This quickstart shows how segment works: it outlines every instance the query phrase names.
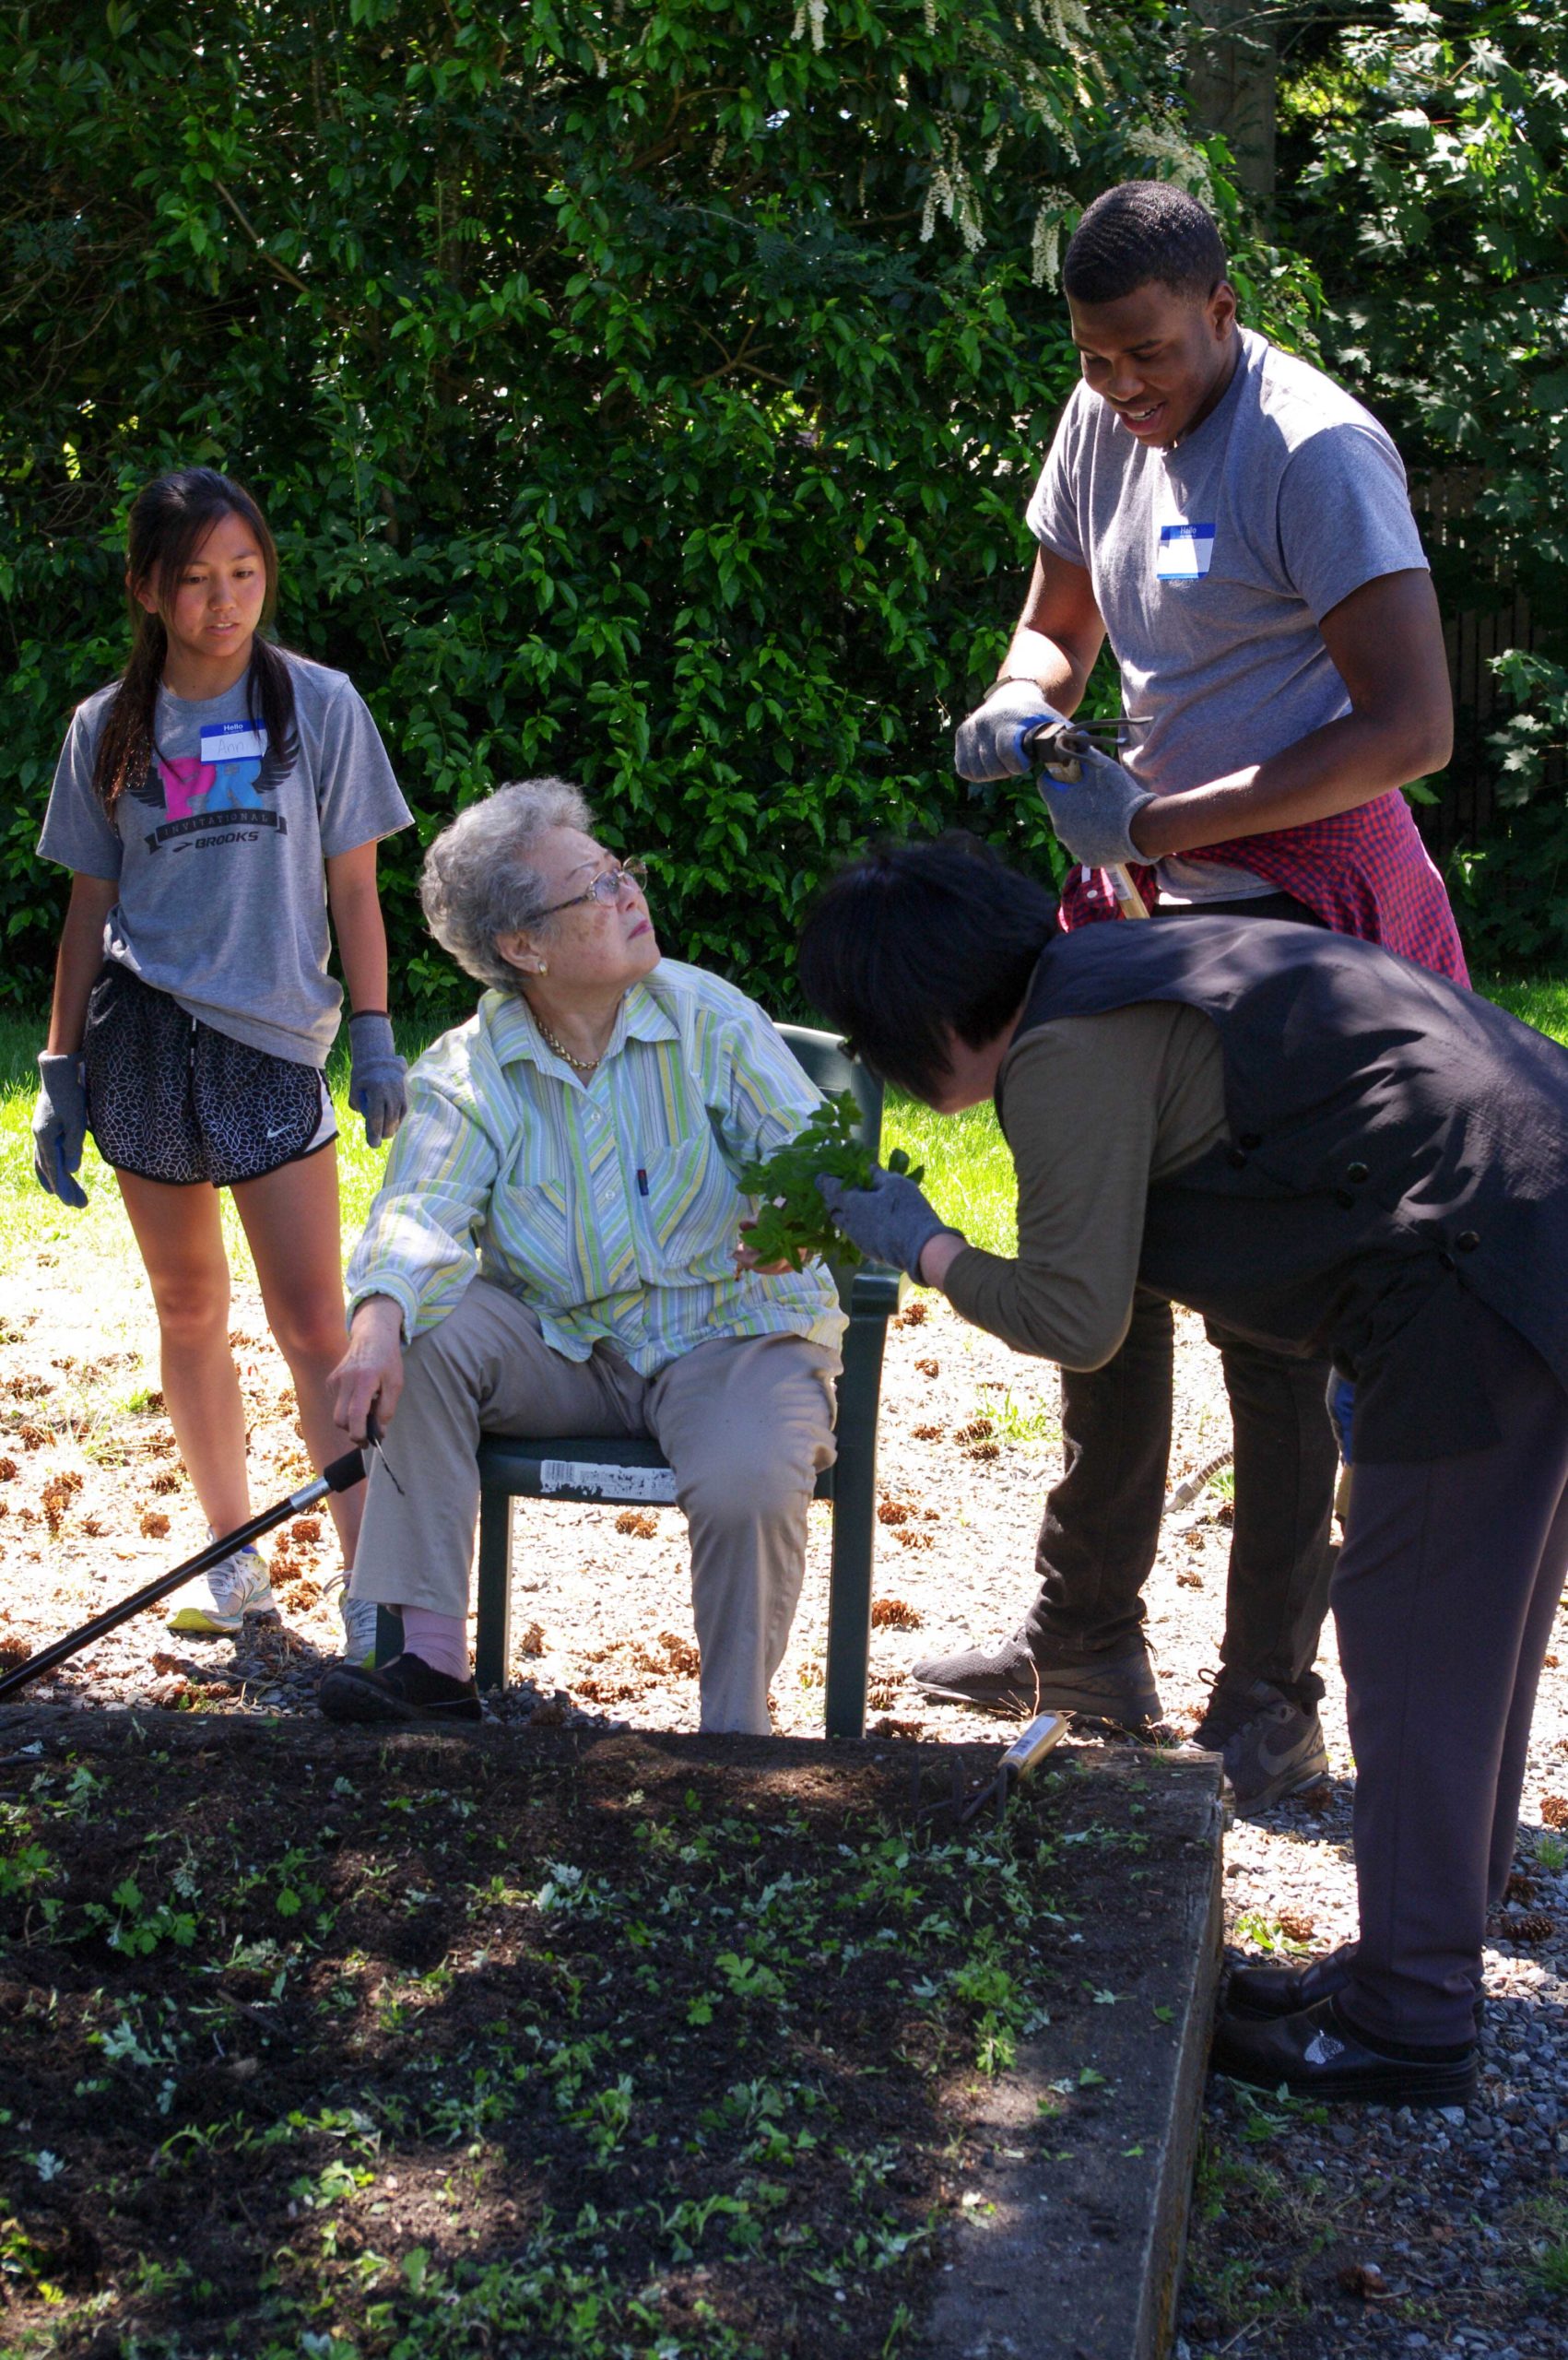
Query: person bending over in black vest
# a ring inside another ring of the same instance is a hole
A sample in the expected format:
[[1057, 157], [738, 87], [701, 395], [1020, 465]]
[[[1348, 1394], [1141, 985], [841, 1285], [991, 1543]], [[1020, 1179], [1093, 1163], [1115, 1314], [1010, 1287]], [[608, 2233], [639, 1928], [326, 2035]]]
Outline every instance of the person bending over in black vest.
[[1568, 1558], [1568, 1053], [1479, 997], [1362, 939], [1220, 915], [1164, 926], [1057, 930], [1051, 896], [968, 838], [873, 849], [830, 885], [800, 938], [802, 985], [873, 1069], [943, 1114], [995, 1099], [1018, 1173], [1019, 1254], [1013, 1261], [971, 1247], [910, 1182], [880, 1173], [867, 1191], [819, 1180], [838, 1226], [866, 1252], [944, 1292], [963, 1316], [1020, 1349], [1079, 1369], [1100, 1366], [1118, 1350], [1139, 1291], [1185, 1305], [1277, 1349], [1331, 1360], [1357, 1386], [1357, 1477], [1332, 1594], [1357, 1776], [1354, 1825], [1361, 1938], [1305, 1967], [1232, 1972], [1216, 2029], [1214, 2063], [1241, 2079], [1340, 2098], [1453, 2105], [1473, 2090], [1484, 1918], [1510, 1873], [1536, 1687]]

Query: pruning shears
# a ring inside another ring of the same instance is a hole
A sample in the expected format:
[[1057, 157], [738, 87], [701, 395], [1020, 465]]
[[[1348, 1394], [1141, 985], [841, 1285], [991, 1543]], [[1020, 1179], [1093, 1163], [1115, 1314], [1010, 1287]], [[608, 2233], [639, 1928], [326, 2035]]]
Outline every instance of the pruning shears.
[[367, 1447], [378, 1457], [389, 1481], [401, 1498], [407, 1496], [387, 1458], [384, 1447], [383, 1432], [373, 1408], [367, 1410], [365, 1421]]
[[[1060, 785], [1072, 785], [1082, 776], [1081, 755], [1091, 748], [1113, 754], [1125, 728], [1144, 726], [1147, 716], [1125, 715], [1108, 718], [1042, 723], [1024, 735], [1022, 749]], [[1146, 904], [1124, 865], [1112, 863], [1103, 871], [1123, 917], [1143, 921], [1149, 915]], [[1096, 739], [1106, 741], [1096, 747]]]

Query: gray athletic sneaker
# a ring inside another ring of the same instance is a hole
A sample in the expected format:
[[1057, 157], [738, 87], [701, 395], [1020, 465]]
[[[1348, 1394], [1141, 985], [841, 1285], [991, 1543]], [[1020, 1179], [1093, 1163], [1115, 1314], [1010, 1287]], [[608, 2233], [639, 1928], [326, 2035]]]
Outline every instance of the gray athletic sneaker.
[[1242, 1818], [1256, 1817], [1285, 1798], [1320, 1783], [1328, 1774], [1327, 1753], [1315, 1705], [1305, 1706], [1266, 1681], [1245, 1682], [1223, 1670], [1214, 1683], [1209, 1705], [1190, 1740], [1179, 1752], [1197, 1750], [1220, 1753], [1236, 1815]]
[[1055, 1665], [1034, 1653], [1021, 1632], [993, 1652], [973, 1649], [945, 1658], [930, 1659], [913, 1668], [913, 1680], [931, 1694], [1007, 1716], [1031, 1717], [1043, 1711], [1079, 1714], [1135, 1729], [1160, 1719], [1160, 1701], [1145, 1647], [1140, 1639], [1130, 1649], [1081, 1665]]
[[350, 1596], [347, 1578], [340, 1588], [338, 1604], [345, 1637], [342, 1660], [351, 1665], [374, 1667], [376, 1654], [379, 1609], [376, 1600]]
[[166, 1629], [183, 1636], [232, 1635], [240, 1631], [246, 1618], [277, 1612], [267, 1565], [253, 1545], [247, 1544], [225, 1557], [175, 1596], [183, 1599], [167, 1617]]

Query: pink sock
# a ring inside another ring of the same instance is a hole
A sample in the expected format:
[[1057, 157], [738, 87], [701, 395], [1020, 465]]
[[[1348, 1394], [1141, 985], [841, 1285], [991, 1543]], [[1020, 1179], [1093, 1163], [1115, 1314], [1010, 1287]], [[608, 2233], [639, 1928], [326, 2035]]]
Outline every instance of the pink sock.
[[410, 1606], [402, 1607], [405, 1651], [416, 1656], [433, 1670], [464, 1682], [470, 1677], [466, 1619]]

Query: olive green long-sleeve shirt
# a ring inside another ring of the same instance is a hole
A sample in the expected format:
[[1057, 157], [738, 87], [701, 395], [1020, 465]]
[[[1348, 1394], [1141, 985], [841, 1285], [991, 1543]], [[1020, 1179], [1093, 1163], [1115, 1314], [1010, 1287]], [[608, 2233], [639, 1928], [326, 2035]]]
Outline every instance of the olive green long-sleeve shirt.
[[1219, 1032], [1201, 1011], [1172, 1002], [1144, 1002], [1114, 1011], [1057, 1020], [1019, 1035], [999, 1070], [998, 1102], [1019, 1182], [1018, 1258], [1012, 1261], [968, 1245], [956, 1257], [944, 1280], [945, 1292], [962, 1316], [1018, 1349], [1078, 1370], [1098, 1368], [1115, 1355], [1129, 1327], [1149, 1184], [1196, 1160], [1227, 1132]]

